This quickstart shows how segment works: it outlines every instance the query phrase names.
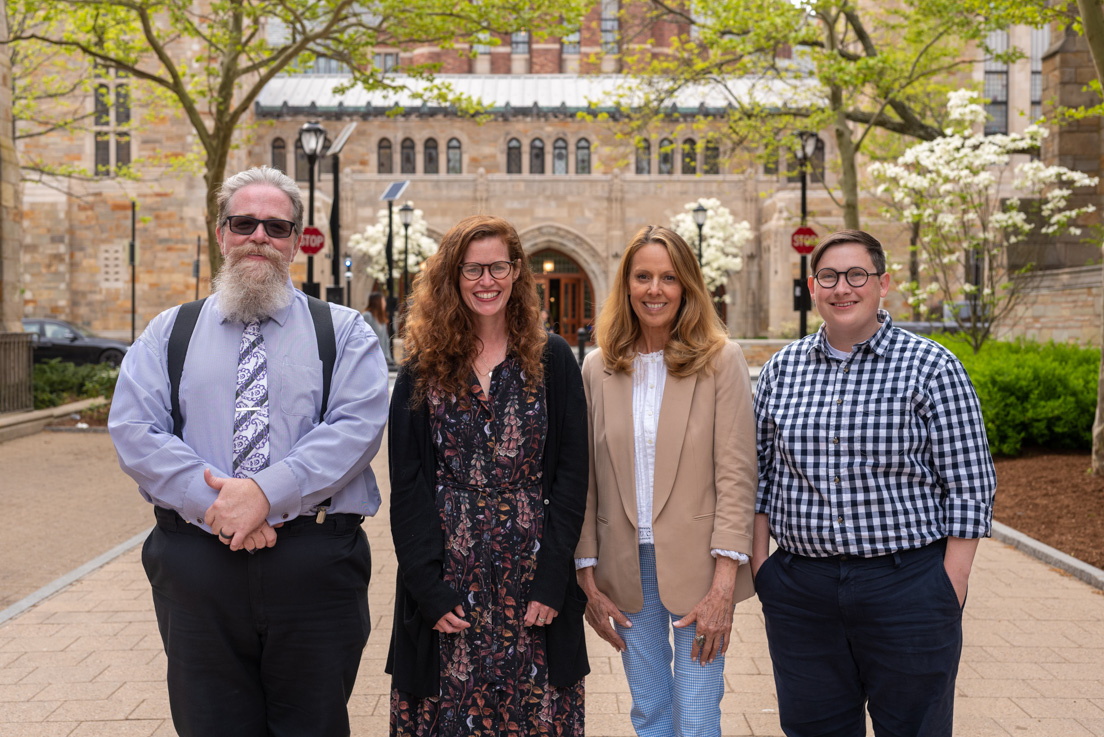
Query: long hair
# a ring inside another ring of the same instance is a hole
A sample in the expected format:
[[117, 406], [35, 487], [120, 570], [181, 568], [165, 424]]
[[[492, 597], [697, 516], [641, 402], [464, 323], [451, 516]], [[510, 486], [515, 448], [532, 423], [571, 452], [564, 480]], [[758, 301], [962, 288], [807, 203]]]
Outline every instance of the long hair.
[[369, 295], [366, 307], [366, 311], [370, 313], [380, 324], [387, 325], [388, 319], [385, 304], [384, 295], [380, 292], [374, 292]]
[[645, 245], [658, 244], [667, 250], [683, 292], [681, 304], [677, 312], [664, 353], [665, 364], [672, 374], [683, 377], [702, 371], [711, 371], [713, 359], [723, 348], [727, 340], [727, 332], [715, 310], [695, 255], [683, 239], [676, 232], [660, 226], [644, 226], [634, 237], [622, 255], [616, 278], [596, 323], [596, 341], [601, 349], [605, 365], [609, 370], [630, 373], [641, 332], [640, 323], [630, 303], [629, 283], [634, 255]]
[[416, 368], [416, 382], [412, 400], [413, 407], [422, 404], [430, 387], [447, 395], [463, 397], [469, 388], [470, 368], [480, 348], [472, 314], [459, 292], [460, 267], [470, 243], [484, 238], [497, 237], [506, 245], [509, 260], [518, 262], [518, 277], [513, 283], [510, 297], [505, 309], [507, 332], [507, 351], [517, 354], [530, 388], [537, 386], [543, 379], [542, 355], [548, 338], [539, 321], [539, 304], [535, 283], [516, 230], [504, 219], [479, 214], [466, 218], [453, 227], [444, 237], [437, 252], [427, 260], [425, 268], [414, 280], [410, 306], [403, 331], [404, 364]]

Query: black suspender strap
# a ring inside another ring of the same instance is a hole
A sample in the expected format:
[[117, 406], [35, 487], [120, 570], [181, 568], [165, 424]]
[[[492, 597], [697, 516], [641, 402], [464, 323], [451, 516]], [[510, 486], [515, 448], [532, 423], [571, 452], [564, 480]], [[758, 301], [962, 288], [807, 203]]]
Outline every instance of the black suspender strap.
[[[167, 355], [167, 362], [170, 386], [171, 413], [174, 434], [182, 439], [184, 420], [180, 409], [179, 390], [185, 360], [192, 335], [204, 302], [205, 298], [181, 305], [170, 333]], [[318, 353], [322, 362], [323, 390], [318, 422], [322, 422], [327, 409], [337, 350], [332, 318], [328, 303], [308, 295], [308, 304], [316, 336]]]
[[170, 333], [167, 354], [167, 363], [170, 385], [171, 416], [173, 423], [173, 434], [183, 439], [184, 418], [181, 413], [179, 397], [179, 389], [183, 368], [191, 337], [206, 297], [199, 300], [186, 303], [179, 308], [177, 316]]
[[307, 300], [314, 326], [316, 337], [318, 354], [322, 362], [323, 388], [321, 407], [319, 415], [319, 423], [323, 422], [328, 405], [333, 372], [336, 360], [337, 349], [333, 323], [329, 303], [308, 295]]

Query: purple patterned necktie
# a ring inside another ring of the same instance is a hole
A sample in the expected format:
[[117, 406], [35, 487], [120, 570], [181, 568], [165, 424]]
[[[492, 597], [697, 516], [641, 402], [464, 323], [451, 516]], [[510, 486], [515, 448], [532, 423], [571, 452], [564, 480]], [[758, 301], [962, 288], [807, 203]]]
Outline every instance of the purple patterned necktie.
[[237, 478], [251, 477], [269, 465], [269, 425], [267, 364], [265, 348], [259, 322], [255, 321], [246, 325], [239, 350], [233, 445], [233, 475]]

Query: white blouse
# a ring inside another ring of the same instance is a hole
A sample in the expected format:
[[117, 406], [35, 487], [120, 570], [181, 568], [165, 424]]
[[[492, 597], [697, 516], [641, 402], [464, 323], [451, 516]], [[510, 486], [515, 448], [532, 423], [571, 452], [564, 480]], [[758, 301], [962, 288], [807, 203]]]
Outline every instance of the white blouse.
[[[659, 416], [667, 373], [663, 351], [644, 354], [638, 353], [633, 361], [632, 386], [632, 399], [635, 461], [634, 466], [635, 487], [637, 507], [638, 541], [642, 544], [654, 544], [652, 528], [656, 442]], [[710, 553], [715, 557], [719, 555], [744, 563], [748, 562], [748, 556], [739, 552], [714, 549]], [[576, 558], [576, 569], [597, 565], [597, 558]]]

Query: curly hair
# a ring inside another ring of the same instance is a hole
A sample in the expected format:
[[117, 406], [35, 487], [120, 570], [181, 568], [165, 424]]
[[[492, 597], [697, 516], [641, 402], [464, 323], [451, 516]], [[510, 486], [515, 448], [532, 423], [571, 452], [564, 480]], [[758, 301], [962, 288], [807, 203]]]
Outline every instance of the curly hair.
[[506, 247], [510, 261], [519, 262], [518, 273], [505, 309], [507, 329], [507, 351], [517, 355], [530, 389], [537, 386], [543, 381], [542, 356], [548, 337], [539, 320], [540, 306], [535, 283], [516, 230], [504, 219], [479, 214], [462, 220], [445, 235], [436, 254], [430, 257], [414, 281], [410, 306], [402, 334], [405, 352], [404, 365], [415, 369], [416, 381], [412, 399], [413, 407], [424, 401], [430, 388], [460, 398], [465, 397], [469, 386], [471, 366], [480, 349], [473, 316], [459, 291], [460, 267], [471, 242], [487, 238], [499, 238]]
[[660, 226], [644, 226], [634, 237], [623, 253], [614, 283], [596, 323], [596, 342], [602, 350], [603, 361], [609, 371], [630, 373], [641, 332], [640, 323], [630, 303], [629, 283], [634, 256], [644, 245], [655, 244], [665, 247], [669, 255], [677, 278], [683, 290], [682, 302], [676, 315], [664, 353], [665, 364], [673, 375], [684, 377], [702, 371], [711, 371], [713, 358], [721, 351], [728, 339], [727, 331], [714, 308], [699, 265], [691, 249], [677, 233]]

